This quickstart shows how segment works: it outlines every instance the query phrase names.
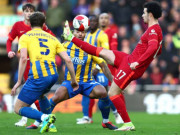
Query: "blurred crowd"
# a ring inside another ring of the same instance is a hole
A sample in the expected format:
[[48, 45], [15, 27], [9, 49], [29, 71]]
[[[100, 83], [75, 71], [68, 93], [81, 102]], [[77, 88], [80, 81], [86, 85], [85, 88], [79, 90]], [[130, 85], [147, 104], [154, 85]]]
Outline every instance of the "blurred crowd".
[[[129, 53], [134, 49], [141, 36], [146, 29], [147, 25], [143, 23], [142, 17], [143, 7], [144, 3], [152, 0], [10, 0], [9, 4], [13, 5], [14, 13], [22, 16], [22, 4], [29, 2], [33, 3], [38, 11], [43, 11], [46, 15], [46, 23], [55, 35], [60, 39], [62, 38], [60, 36], [63, 31], [63, 25], [65, 20], [69, 20], [71, 22], [76, 15], [81, 14], [88, 16], [93, 14], [98, 15], [103, 12], [108, 12], [111, 18], [111, 22], [110, 27], [115, 30], [118, 34], [118, 50]], [[163, 12], [162, 16], [159, 21], [159, 23], [162, 29], [164, 38], [162, 43], [163, 49], [161, 56], [155, 59], [152, 63], [148, 69], [144, 74], [141, 79], [137, 80], [136, 84], [161, 84], [165, 85], [174, 84], [180, 84], [180, 0], [158, 0], [161, 4]], [[58, 66], [62, 67], [62, 63], [60, 59], [57, 58]]]

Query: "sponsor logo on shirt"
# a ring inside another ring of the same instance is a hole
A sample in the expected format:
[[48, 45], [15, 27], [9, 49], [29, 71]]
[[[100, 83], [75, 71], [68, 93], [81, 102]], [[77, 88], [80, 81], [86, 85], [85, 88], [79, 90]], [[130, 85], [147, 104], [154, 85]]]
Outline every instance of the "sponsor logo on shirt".
[[78, 57], [74, 57], [72, 58], [71, 56], [70, 58], [72, 62], [72, 63], [80, 65], [84, 65], [85, 64], [85, 60], [81, 59]]
[[20, 33], [23, 33], [25, 31], [20, 31]]

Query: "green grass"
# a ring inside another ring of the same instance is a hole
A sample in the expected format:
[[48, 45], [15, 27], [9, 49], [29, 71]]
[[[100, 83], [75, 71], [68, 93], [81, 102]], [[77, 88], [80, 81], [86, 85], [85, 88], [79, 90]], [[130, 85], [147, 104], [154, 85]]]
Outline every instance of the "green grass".
[[[103, 129], [101, 126], [101, 122], [102, 120], [101, 115], [99, 112], [94, 114], [93, 118], [94, 122], [93, 124], [83, 125], [77, 125], [76, 122], [76, 118], [82, 117], [82, 113], [66, 114], [64, 114], [56, 113], [57, 120], [55, 124], [56, 128], [57, 126], [58, 132], [56, 133], [45, 133], [43, 134], [53, 135], [57, 135], [55, 134], [62, 135], [180, 135], [180, 115], [149, 115], [145, 113], [139, 112], [133, 112], [129, 113], [131, 118], [133, 122], [136, 127], [136, 131], [128, 132], [115, 131], [111, 131], [107, 129]], [[28, 130], [24, 128], [26, 127], [15, 127], [14, 124], [17, 120], [21, 118], [21, 117], [15, 114], [1, 113], [0, 114], [0, 135], [39, 135], [40, 127], [36, 130]], [[110, 116], [110, 120], [114, 123], [114, 119], [112, 113]], [[34, 120], [28, 120], [28, 125], [30, 125], [33, 121]]]

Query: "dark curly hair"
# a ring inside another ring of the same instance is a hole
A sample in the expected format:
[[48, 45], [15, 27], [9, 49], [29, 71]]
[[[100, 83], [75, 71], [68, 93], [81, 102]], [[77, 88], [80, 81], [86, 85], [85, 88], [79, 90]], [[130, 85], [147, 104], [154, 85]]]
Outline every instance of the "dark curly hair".
[[155, 19], [157, 19], [161, 17], [162, 13], [162, 9], [159, 2], [155, 1], [150, 1], [152, 2], [146, 2], [143, 7], [146, 8], [147, 8], [147, 12], [150, 13], [152, 13]]
[[35, 26], [39, 27], [42, 27], [45, 22], [46, 19], [44, 14], [41, 12], [37, 12], [33, 13], [30, 17], [30, 21], [31, 27], [37, 27]]
[[23, 11], [27, 9], [28, 8], [33, 9], [31, 10], [35, 11], [35, 6], [30, 3], [27, 3], [23, 5], [22, 9]]

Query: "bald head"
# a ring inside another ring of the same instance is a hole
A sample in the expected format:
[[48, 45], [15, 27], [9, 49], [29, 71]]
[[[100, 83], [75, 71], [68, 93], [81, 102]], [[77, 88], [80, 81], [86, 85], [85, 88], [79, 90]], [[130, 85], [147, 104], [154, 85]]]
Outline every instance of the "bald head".
[[101, 15], [100, 13], [99, 20], [99, 25], [101, 29], [105, 29], [107, 26], [108, 28], [108, 26], [110, 22], [109, 18], [109, 14], [107, 13], [102, 13]]

